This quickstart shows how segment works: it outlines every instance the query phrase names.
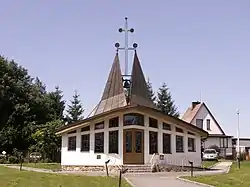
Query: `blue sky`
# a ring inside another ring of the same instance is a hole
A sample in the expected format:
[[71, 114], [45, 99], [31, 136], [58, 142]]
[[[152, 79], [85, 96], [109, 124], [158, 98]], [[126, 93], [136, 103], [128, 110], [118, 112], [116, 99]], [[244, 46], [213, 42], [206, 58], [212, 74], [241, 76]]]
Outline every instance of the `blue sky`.
[[[0, 34], [0, 53], [10, 59], [14, 59], [21, 65], [28, 69], [31, 76], [38, 76], [46, 85], [50, 91], [58, 84], [64, 92], [64, 99], [70, 100], [75, 90], [79, 92], [86, 111], [85, 117], [98, 102], [101, 96], [115, 53], [114, 43], [118, 41], [123, 44], [124, 36], [118, 32], [118, 28], [124, 25], [124, 17], [128, 16], [129, 26], [135, 28], [135, 33], [130, 36], [130, 43], [138, 42], [138, 54], [146, 77], [150, 77], [153, 86], [156, 90], [164, 81], [170, 87], [172, 94], [181, 113], [185, 111], [193, 100], [199, 100], [202, 92], [202, 99], [208, 106], [228, 135], [236, 135], [237, 120], [236, 109], [240, 108], [241, 137], [250, 137], [250, 109], [249, 105], [250, 99], [249, 79], [250, 59], [249, 55], [250, 45], [250, 0], [237, 1], [233, 0], [211, 0], [207, 1], [195, 0], [187, 0], [135, 1], [129, 0], [125, 1], [77, 0], [73, 1], [61, 0], [45, 0], [41, 1], [27, 0], [9, 0], [1, 2], [0, 21], [1, 25]], [[125, 66], [122, 53], [120, 56], [122, 68]], [[130, 67], [131, 69], [132, 54], [130, 54]]]

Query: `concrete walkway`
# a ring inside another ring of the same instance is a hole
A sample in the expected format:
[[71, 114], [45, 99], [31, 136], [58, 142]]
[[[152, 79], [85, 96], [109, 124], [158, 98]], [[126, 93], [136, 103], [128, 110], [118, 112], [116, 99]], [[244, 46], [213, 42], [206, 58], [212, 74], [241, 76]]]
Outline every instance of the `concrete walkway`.
[[[125, 175], [126, 179], [132, 183], [134, 187], [150, 187], [154, 186], [161, 187], [169, 186], [174, 187], [184, 187], [182, 186], [189, 187], [199, 187], [203, 186], [204, 187], [204, 185], [194, 183], [187, 180], [183, 180], [178, 177], [183, 176], [190, 176], [190, 172], [162, 172], [158, 173], [153, 173], [135, 174], [131, 174], [129, 173]], [[233, 162], [221, 162], [211, 168], [217, 170], [209, 171], [200, 171], [194, 172], [194, 176], [203, 175], [214, 175], [218, 174], [227, 173], [229, 170], [232, 163]]]

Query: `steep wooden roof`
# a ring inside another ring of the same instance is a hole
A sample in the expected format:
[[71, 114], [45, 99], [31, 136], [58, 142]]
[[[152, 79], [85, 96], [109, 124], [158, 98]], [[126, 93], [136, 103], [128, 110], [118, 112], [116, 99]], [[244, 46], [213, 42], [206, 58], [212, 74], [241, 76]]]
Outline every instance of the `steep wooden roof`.
[[95, 115], [117, 108], [122, 107], [127, 105], [124, 91], [123, 86], [122, 77], [119, 60], [118, 53], [116, 53], [112, 67], [109, 74], [103, 94], [101, 98], [101, 100], [98, 104], [90, 114], [89, 117]]
[[135, 51], [133, 63], [131, 79], [131, 95], [130, 102], [133, 106], [133, 104], [141, 105], [153, 108], [156, 108], [155, 104], [153, 102], [150, 97], [149, 91], [148, 90], [146, 81], [142, 70], [138, 56], [136, 51]]

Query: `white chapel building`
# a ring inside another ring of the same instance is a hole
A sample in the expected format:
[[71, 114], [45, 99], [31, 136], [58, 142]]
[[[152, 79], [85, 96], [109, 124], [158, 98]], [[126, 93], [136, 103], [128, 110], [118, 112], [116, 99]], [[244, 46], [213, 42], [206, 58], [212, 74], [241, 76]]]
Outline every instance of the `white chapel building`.
[[118, 54], [116, 53], [103, 94], [100, 101], [94, 109], [89, 117], [81, 121], [63, 126], [56, 133], [62, 137], [61, 158], [62, 169], [67, 170], [85, 170], [89, 167], [93, 168], [102, 169], [106, 161], [110, 159], [109, 166], [126, 165], [151, 165], [154, 157], [160, 159], [167, 164], [182, 166], [180, 165], [189, 166], [189, 161], [193, 161], [195, 166], [201, 166], [201, 140], [207, 137], [208, 133], [202, 129], [180, 119], [165, 114], [156, 108], [149, 95], [144, 75], [138, 57], [137, 52], [135, 51], [130, 79], [127, 80], [122, 76]]

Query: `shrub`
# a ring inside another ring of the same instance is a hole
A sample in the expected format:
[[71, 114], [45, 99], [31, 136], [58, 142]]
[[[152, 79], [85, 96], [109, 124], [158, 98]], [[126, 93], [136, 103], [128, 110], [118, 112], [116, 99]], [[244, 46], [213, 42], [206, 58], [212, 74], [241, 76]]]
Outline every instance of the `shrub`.
[[0, 158], [0, 164], [8, 164], [8, 162], [6, 158]]
[[8, 158], [8, 162], [11, 164], [17, 164], [19, 161], [17, 157], [15, 156], [11, 156]]

